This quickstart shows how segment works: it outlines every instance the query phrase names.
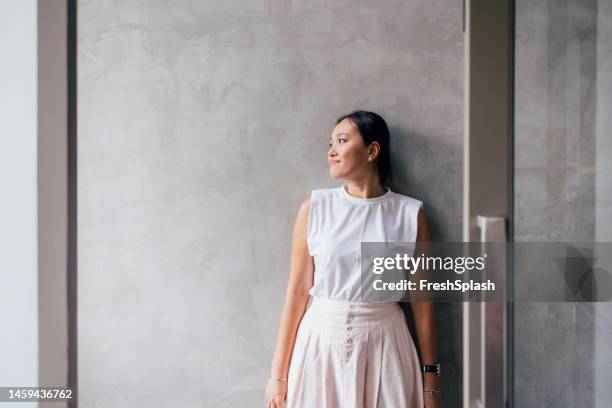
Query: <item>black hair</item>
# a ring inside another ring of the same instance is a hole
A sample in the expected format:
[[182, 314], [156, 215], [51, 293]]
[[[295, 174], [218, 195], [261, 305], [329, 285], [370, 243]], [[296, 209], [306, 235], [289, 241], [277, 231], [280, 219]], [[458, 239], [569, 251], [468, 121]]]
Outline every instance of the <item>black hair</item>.
[[380, 147], [379, 153], [375, 160], [377, 167], [380, 183], [383, 187], [390, 184], [391, 174], [390, 149], [390, 133], [387, 125], [384, 119], [379, 115], [373, 112], [360, 110], [357, 110], [350, 113], [343, 115], [336, 120], [336, 125], [346, 118], [350, 119], [357, 127], [362, 138], [364, 145], [368, 145], [375, 141], [379, 143]]

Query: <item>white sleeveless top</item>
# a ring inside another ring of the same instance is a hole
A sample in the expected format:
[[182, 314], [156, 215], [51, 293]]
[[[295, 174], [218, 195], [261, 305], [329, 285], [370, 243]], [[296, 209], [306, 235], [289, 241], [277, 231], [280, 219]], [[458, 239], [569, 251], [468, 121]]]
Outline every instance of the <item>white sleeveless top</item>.
[[417, 214], [423, 203], [417, 199], [389, 190], [382, 196], [367, 199], [355, 197], [349, 194], [344, 183], [339, 187], [313, 190], [311, 194], [307, 236], [308, 253], [315, 259], [314, 284], [308, 293], [313, 296], [354, 301], [360, 301], [360, 285], [361, 279], [360, 262], [361, 242], [415, 242], [417, 233]]

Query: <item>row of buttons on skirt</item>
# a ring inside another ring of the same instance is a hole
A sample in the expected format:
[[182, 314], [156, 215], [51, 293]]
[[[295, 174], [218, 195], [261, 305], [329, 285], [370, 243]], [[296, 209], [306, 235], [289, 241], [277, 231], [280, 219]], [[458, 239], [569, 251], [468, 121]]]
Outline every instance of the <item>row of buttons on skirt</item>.
[[[351, 323], [355, 317], [350, 311], [347, 316], [346, 323], [347, 324], [346, 329], [347, 332], [345, 340], [346, 348], [345, 354], [348, 359], [352, 353], [351, 347], [353, 339], [350, 336], [351, 332], [353, 328], [351, 325]], [[354, 309], [354, 305], [350, 304], [348, 309]]]

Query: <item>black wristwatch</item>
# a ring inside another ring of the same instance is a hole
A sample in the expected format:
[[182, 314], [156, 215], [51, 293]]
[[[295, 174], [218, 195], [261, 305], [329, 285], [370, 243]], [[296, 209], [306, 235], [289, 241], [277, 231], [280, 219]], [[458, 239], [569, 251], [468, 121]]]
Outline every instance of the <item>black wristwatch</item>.
[[438, 375], [439, 377], [440, 373], [440, 364], [441, 363], [437, 362], [431, 365], [425, 365], [421, 364], [421, 369], [423, 373], [430, 372], [432, 372]]

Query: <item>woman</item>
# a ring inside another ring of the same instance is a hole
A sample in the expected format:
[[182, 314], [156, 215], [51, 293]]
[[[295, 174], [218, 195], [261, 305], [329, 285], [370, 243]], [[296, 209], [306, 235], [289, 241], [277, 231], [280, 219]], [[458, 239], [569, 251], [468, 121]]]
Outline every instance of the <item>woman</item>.
[[[359, 259], [361, 242], [427, 242], [429, 237], [421, 201], [393, 192], [387, 185], [390, 175], [389, 130], [383, 118], [373, 112], [355, 111], [338, 119], [331, 135], [328, 156], [331, 178], [345, 180], [340, 187], [314, 190], [301, 204], [294, 227], [290, 277], [282, 313], [275, 354], [265, 394], [266, 408], [309, 408], [439, 408], [439, 365], [434, 365], [437, 361], [437, 338], [433, 304], [429, 302], [411, 302], [423, 360], [421, 365], [401, 308], [397, 302], [370, 303], [361, 301], [359, 289], [360, 276]], [[306, 307], [312, 295], [310, 307]]]

